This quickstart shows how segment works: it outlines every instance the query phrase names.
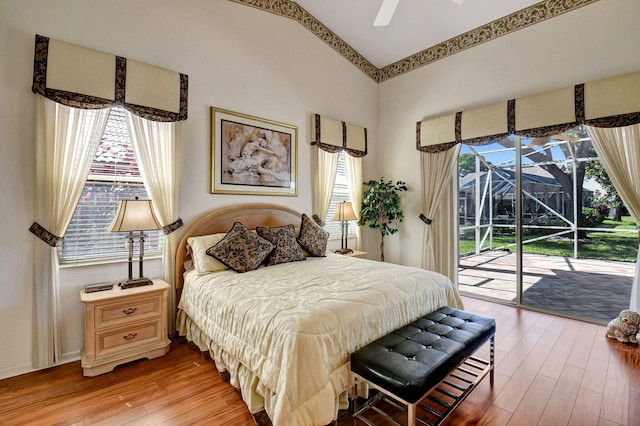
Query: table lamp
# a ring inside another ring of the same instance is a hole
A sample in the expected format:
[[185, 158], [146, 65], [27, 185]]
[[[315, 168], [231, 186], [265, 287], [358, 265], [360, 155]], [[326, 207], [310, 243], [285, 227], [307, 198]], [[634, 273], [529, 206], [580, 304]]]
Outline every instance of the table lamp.
[[352, 253], [354, 251], [347, 247], [348, 225], [348, 221], [357, 220], [357, 218], [354, 212], [351, 202], [344, 201], [337, 204], [335, 212], [332, 218], [333, 221], [341, 221], [341, 228], [342, 232], [341, 241], [341, 249], [334, 251], [337, 253], [344, 254], [348, 253]]
[[[128, 279], [122, 281], [118, 284], [122, 289], [152, 284], [151, 280], [144, 277], [143, 270], [144, 240], [147, 235], [142, 231], [162, 229], [156, 218], [152, 208], [151, 200], [139, 200], [137, 196], [134, 200], [121, 200], [115, 217], [110, 228], [110, 232], [128, 232], [127, 236], [129, 253], [128, 262]], [[135, 237], [139, 238], [139, 278], [132, 278], [133, 246]]]

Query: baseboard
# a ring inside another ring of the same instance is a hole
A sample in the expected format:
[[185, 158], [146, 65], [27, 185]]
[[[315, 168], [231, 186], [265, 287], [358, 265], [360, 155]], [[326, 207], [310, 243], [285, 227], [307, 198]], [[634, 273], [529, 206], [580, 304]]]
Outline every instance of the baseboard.
[[[0, 380], [38, 371], [44, 369], [44, 368], [34, 368], [31, 363], [27, 363], [11, 367], [0, 369]], [[52, 367], [73, 362], [80, 360], [80, 351], [75, 351], [66, 353], [61, 356], [61, 360]], [[49, 368], [51, 367], [44, 367]]]
[[76, 361], [79, 361], [81, 358], [80, 354], [80, 350], [76, 350], [76, 351], [65, 353], [61, 355], [60, 360], [56, 365], [64, 364]]
[[33, 372], [39, 370], [32, 367], [32, 363], [23, 364], [6, 368], [0, 369], [0, 380], [24, 374]]

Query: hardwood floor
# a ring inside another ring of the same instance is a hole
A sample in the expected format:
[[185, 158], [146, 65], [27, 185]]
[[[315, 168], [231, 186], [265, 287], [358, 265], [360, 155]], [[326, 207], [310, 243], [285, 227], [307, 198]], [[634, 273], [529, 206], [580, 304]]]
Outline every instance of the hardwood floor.
[[[604, 326], [567, 319], [470, 298], [464, 298], [466, 310], [495, 318], [497, 323], [496, 344], [496, 371], [493, 389], [486, 378], [479, 386], [446, 421], [446, 425], [631, 425], [640, 425], [640, 349], [638, 345], [624, 344], [606, 338]], [[170, 353], [161, 358], [136, 362], [118, 367], [113, 372], [92, 378], [83, 377], [79, 361], [69, 364], [0, 381], [0, 425], [157, 425], [250, 425], [254, 423], [239, 394], [219, 378], [213, 363], [183, 344], [173, 340]], [[340, 422], [340, 426], [352, 425], [351, 419]], [[483, 347], [481, 355], [488, 355], [488, 347]]]
[[0, 425], [163, 425], [255, 425], [240, 395], [227, 383], [222, 381], [214, 366], [213, 360], [205, 359], [197, 350], [189, 349], [186, 344], [172, 341], [170, 352], [165, 356], [151, 360], [143, 360], [117, 367], [113, 372], [91, 378], [82, 376], [80, 361], [0, 381]]

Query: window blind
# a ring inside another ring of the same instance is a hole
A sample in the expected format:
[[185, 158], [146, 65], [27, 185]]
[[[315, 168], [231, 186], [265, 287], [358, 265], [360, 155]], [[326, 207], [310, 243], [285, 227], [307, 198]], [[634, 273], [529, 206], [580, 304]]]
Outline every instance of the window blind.
[[[324, 229], [330, 234], [330, 238], [332, 239], [341, 237], [341, 222], [331, 220], [335, 212], [337, 204], [345, 201], [349, 201], [348, 183], [345, 160], [345, 152], [341, 150], [338, 154], [338, 163], [336, 173], [336, 178], [331, 201], [327, 216], [325, 219], [325, 224]], [[355, 237], [356, 221], [349, 221], [349, 228], [348, 237]]]

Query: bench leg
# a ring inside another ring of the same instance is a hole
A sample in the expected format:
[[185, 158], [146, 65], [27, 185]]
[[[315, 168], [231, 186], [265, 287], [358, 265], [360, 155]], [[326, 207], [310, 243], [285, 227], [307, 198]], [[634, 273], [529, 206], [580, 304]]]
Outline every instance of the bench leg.
[[490, 384], [493, 385], [494, 381], [494, 361], [495, 339], [495, 335], [492, 335], [490, 339]]
[[352, 410], [353, 416], [353, 425], [356, 426], [357, 424], [357, 419], [355, 415], [355, 413], [357, 413], [359, 409], [358, 397], [359, 379], [355, 377], [354, 389], [354, 393], [352, 396], [352, 402], [353, 412]]
[[415, 426], [416, 420], [416, 409], [417, 403], [413, 404], [408, 404], [407, 419], [407, 425], [410, 426]]

